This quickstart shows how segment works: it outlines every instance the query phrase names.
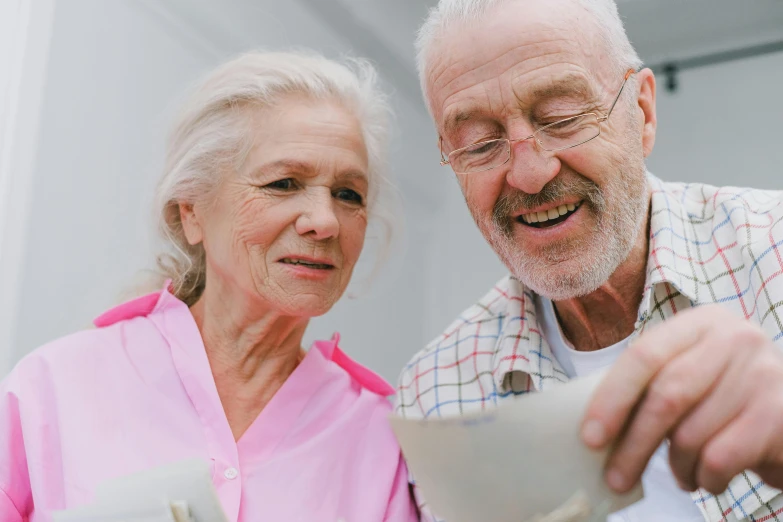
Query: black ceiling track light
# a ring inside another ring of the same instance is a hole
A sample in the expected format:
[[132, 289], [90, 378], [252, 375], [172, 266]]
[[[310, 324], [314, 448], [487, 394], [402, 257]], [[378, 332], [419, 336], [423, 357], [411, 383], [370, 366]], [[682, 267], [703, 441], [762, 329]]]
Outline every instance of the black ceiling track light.
[[679, 87], [678, 73], [683, 70], [692, 69], [713, 65], [779, 52], [783, 52], [783, 41], [776, 41], [774, 42], [704, 55], [664, 62], [649, 67], [657, 74], [662, 74], [666, 79], [665, 85], [668, 92], [673, 93], [677, 91]]

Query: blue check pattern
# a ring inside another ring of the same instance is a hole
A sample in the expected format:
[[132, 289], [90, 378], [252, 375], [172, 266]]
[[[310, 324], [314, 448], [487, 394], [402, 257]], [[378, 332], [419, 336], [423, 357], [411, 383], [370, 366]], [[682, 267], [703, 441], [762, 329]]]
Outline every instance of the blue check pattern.
[[[760, 325], [773, 341], [783, 348], [783, 192], [695, 184], [665, 183], [650, 174], [651, 212], [649, 253], [645, 288], [633, 337], [687, 308], [718, 302]], [[437, 338], [411, 359], [399, 378], [396, 411], [401, 416], [411, 418], [458, 415], [491, 408], [520, 394], [545, 390], [569, 379], [555, 358], [537, 323], [534, 293], [510, 275], [499, 282], [485, 297], [468, 309]], [[725, 493], [715, 496], [699, 490], [691, 496], [707, 522], [783, 521], [783, 496], [749, 471], [734, 478]], [[430, 511], [422, 495], [412, 480], [424, 522], [440, 520]]]

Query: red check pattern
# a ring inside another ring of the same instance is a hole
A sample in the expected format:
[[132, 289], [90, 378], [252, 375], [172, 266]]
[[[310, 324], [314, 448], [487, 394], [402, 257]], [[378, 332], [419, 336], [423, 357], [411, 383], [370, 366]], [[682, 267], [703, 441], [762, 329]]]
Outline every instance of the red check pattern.
[[[634, 336], [688, 308], [710, 303], [720, 303], [761, 326], [773, 341], [783, 349], [783, 192], [735, 188], [720, 188], [699, 184], [666, 183], [649, 175], [651, 193], [650, 243], [646, 285], [638, 315]], [[502, 280], [479, 302], [467, 310], [443, 333], [412, 359], [400, 375], [396, 411], [400, 416], [412, 418], [457, 415], [493, 407], [500, 402], [528, 392], [543, 390], [568, 380], [543, 336], [537, 322], [533, 292], [509, 275]], [[692, 495], [707, 522], [783, 521], [783, 496], [749, 471], [734, 478], [726, 492], [716, 497], [700, 490]], [[431, 513], [414, 483], [424, 521], [440, 520]]]

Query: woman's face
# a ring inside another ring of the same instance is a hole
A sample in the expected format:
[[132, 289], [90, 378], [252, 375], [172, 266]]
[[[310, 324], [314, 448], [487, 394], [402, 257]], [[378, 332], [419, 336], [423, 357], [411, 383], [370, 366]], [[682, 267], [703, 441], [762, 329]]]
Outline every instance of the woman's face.
[[243, 298], [284, 315], [310, 317], [326, 313], [345, 291], [363, 246], [367, 224], [368, 160], [359, 120], [336, 102], [290, 97], [271, 109], [257, 110], [251, 116], [254, 144], [243, 166], [237, 173], [228, 173], [211, 201], [181, 208], [187, 237], [192, 244], [203, 243], [207, 260], [207, 292], [212, 286], [244, 294]]

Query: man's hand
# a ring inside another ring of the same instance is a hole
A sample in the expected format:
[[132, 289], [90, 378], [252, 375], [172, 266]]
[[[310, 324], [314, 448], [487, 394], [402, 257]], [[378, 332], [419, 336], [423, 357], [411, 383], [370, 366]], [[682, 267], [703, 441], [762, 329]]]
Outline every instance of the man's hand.
[[607, 467], [606, 481], [617, 492], [626, 492], [639, 481], [648, 461], [665, 438], [670, 440], [670, 462], [675, 476], [683, 488], [692, 491], [701, 487], [714, 494], [723, 492], [732, 478], [745, 470], [755, 471], [771, 486], [783, 489], [783, 356], [758, 326], [732, 314], [717, 304], [683, 312], [641, 336], [617, 361], [594, 393], [582, 426], [582, 437], [587, 445], [596, 449], [614, 445]]

